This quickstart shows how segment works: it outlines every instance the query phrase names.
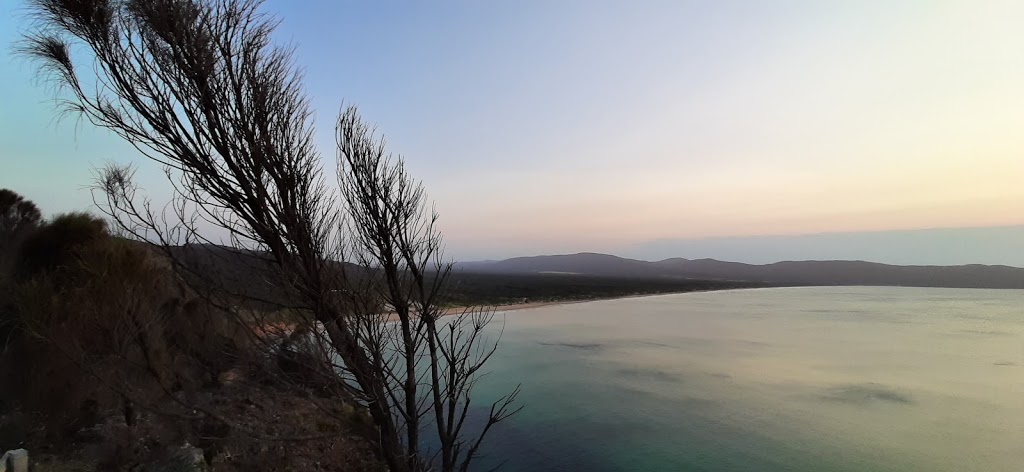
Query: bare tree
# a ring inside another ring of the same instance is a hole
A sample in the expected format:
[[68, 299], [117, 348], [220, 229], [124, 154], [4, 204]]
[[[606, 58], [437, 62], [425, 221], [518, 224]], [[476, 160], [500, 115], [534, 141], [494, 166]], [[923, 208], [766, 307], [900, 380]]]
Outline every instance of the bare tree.
[[373, 284], [371, 294], [383, 300], [394, 319], [392, 323], [357, 323], [357, 335], [372, 361], [382, 373], [390, 411], [394, 411], [406, 435], [405, 443], [411, 456], [421, 457], [419, 436], [425, 426], [435, 430], [439, 449], [429, 457], [440, 456], [441, 470], [467, 470], [486, 433], [492, 426], [519, 410], [510, 408], [518, 393], [518, 388], [491, 405], [483, 430], [472, 440], [464, 436], [463, 427], [469, 413], [471, 393], [481, 368], [495, 351], [497, 344], [486, 340], [484, 329], [494, 318], [494, 310], [485, 308], [464, 309], [443, 320], [445, 289], [452, 265], [444, 259], [441, 237], [436, 227], [438, 213], [427, 206], [423, 186], [408, 174], [401, 159], [387, 153], [383, 139], [375, 139], [372, 130], [360, 121], [357, 110], [350, 106], [339, 118], [336, 131], [339, 156], [338, 177], [347, 214], [345, 234], [350, 235], [349, 254], [360, 266], [376, 268], [380, 283]]
[[[471, 410], [470, 394], [485, 362], [494, 354], [496, 339], [485, 336], [485, 328], [495, 315], [492, 310], [474, 308], [443, 319], [445, 285], [452, 266], [444, 261], [435, 212], [427, 208], [423, 187], [406, 172], [401, 159], [392, 159], [351, 107], [337, 121], [340, 199], [327, 186], [312, 139], [313, 130], [308, 105], [289, 51], [271, 44], [275, 21], [260, 11], [260, 0], [30, 0], [36, 28], [25, 39], [22, 52], [37, 60], [44, 77], [54, 83], [66, 112], [79, 114], [95, 125], [114, 131], [147, 157], [165, 166], [176, 197], [167, 210], [155, 211], [149, 201], [139, 197], [128, 168], [110, 167], [98, 178], [105, 210], [127, 234], [158, 243], [198, 290], [227, 309], [238, 295], [259, 298], [253, 293], [213, 294], [214, 281], [180, 259], [179, 244], [214, 243], [201, 228], [208, 225], [226, 232], [230, 244], [287, 296], [275, 302], [290, 310], [293, 327], [286, 343], [315, 353], [316, 369], [337, 376], [332, 393], [356, 399], [374, 419], [382, 457], [391, 471], [467, 470], [488, 430], [510, 415], [518, 388], [485, 410], [484, 426], [470, 436], [463, 431]], [[73, 44], [83, 45], [90, 61], [84, 69], [71, 52]]]

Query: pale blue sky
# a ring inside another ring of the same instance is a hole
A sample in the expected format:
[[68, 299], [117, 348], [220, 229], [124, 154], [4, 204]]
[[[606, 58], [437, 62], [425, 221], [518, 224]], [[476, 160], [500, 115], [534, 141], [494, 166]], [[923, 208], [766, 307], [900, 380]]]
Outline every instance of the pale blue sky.
[[[704, 250], [735, 259], [837, 257], [924, 263], [963, 261], [1024, 263], [1024, 243], [993, 252], [997, 230], [928, 234], [961, 250], [906, 251], [906, 233], [884, 231], [953, 227], [1000, 227], [1024, 222], [1024, 2], [984, 1], [572, 1], [328, 2], [269, 0], [265, 7], [280, 16], [279, 40], [294, 43], [317, 115], [318, 137], [327, 166], [333, 166], [333, 119], [343, 101], [359, 105], [366, 119], [377, 124], [437, 201], [450, 252], [461, 259], [575, 251], [643, 252], [646, 258], [701, 255], [672, 253]], [[0, 62], [0, 184], [22, 192], [51, 212], [89, 208], [87, 185], [91, 168], [108, 160], [139, 162], [133, 150], [108, 134], [72, 120], [56, 123], [44, 89], [31, 84], [32, 67], [5, 53]], [[786, 251], [755, 236], [825, 233], [872, 232], [859, 238], [866, 244], [811, 244], [798, 238]], [[17, 33], [20, 2], [4, 1], [0, 15], [0, 46], [8, 50]], [[649, 241], [720, 239], [756, 242], [743, 246], [665, 246]], [[142, 182], [159, 197], [163, 184], [157, 167], [140, 162]]]

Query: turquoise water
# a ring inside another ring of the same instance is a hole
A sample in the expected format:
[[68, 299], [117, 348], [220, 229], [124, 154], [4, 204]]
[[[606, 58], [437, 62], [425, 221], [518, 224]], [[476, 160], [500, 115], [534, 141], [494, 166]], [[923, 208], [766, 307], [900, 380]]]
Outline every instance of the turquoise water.
[[521, 381], [523, 411], [493, 432], [478, 471], [505, 461], [503, 471], [1024, 471], [1024, 291], [847, 287], [766, 289], [670, 295], [544, 307], [506, 313], [502, 345], [478, 391], [478, 401]]

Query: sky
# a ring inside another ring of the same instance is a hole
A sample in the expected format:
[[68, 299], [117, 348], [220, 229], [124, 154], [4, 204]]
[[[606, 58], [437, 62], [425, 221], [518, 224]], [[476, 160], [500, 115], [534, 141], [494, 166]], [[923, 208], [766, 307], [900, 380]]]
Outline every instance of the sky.
[[[437, 204], [449, 253], [459, 259], [492, 259], [519, 255], [598, 251], [646, 258], [709, 257], [759, 262], [788, 259], [843, 258], [919, 264], [994, 263], [1024, 265], [1024, 1], [630, 1], [562, 0], [413, 2], [268, 0], [264, 7], [279, 17], [278, 41], [294, 46], [316, 116], [319, 144], [326, 168], [334, 167], [333, 122], [342, 104], [358, 104], [365, 120], [376, 124]], [[56, 121], [48, 90], [33, 81], [32, 65], [8, 53], [24, 24], [20, 1], [3, 0], [0, 25], [0, 184], [25, 194], [50, 213], [90, 208], [88, 186], [93, 168], [109, 161], [139, 163], [139, 182], [158, 198], [166, 188], [161, 171], [111, 134], [71, 119]]]

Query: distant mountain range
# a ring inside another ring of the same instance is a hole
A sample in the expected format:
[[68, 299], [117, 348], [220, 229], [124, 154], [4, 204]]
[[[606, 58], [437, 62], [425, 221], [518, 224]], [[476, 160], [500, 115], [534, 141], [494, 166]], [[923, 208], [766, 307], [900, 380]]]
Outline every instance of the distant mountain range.
[[789, 261], [760, 265], [705, 259], [692, 259], [674, 258], [652, 262], [594, 253], [521, 257], [503, 260], [459, 263], [455, 268], [466, 273], [515, 274], [575, 274], [627, 278], [666, 279], [665, 278], [757, 282], [776, 285], [852, 285], [1024, 289], [1024, 269], [997, 265], [923, 266], [902, 266], [860, 261]]

